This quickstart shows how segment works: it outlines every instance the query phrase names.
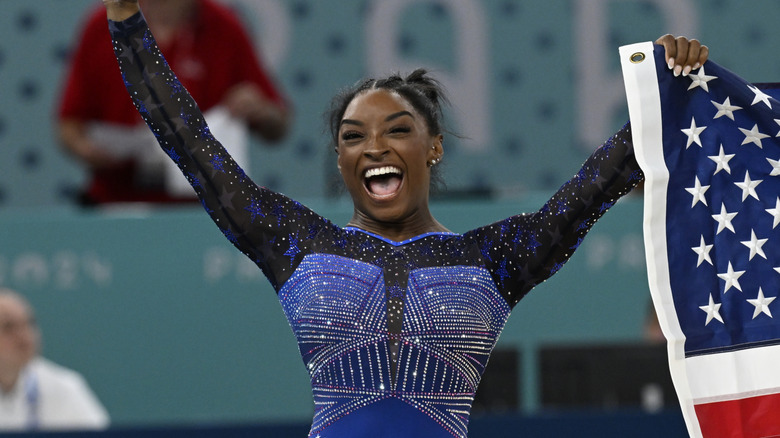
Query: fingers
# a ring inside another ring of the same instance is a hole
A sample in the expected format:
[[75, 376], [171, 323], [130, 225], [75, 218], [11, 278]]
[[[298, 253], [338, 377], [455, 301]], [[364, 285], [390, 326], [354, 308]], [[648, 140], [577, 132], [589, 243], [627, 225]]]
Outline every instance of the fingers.
[[674, 59], [677, 55], [677, 50], [675, 37], [669, 34], [666, 34], [656, 40], [655, 44], [662, 45], [665, 50], [665, 58], [667, 62], [669, 69], [673, 69], [675, 64], [674, 63]]
[[706, 62], [709, 53], [708, 48], [695, 39], [689, 39], [683, 36], [677, 37], [667, 34], [656, 40], [656, 44], [664, 46], [665, 50], [665, 56], [668, 68], [674, 71], [675, 76], [681, 75], [686, 76], [693, 70], [697, 69]]
[[[698, 40], [692, 39], [694, 40], [686, 40], [687, 45], [687, 49], [682, 53], [683, 48], [680, 47], [680, 43], [678, 41], [678, 48], [681, 52], [675, 60], [676, 64], [675, 69], [678, 65], [682, 66], [682, 72], [683, 76], [687, 76], [694, 67], [693, 67], [698, 61], [698, 56], [701, 45]], [[684, 37], [677, 37], [679, 39]]]
[[[703, 64], [707, 61], [709, 54], [709, 50], [707, 46], [706, 45], [702, 45], [699, 51], [699, 57], [697, 61], [698, 66], [705, 65]], [[697, 68], [699, 67], [693, 67], [695, 68], [693, 69]]]

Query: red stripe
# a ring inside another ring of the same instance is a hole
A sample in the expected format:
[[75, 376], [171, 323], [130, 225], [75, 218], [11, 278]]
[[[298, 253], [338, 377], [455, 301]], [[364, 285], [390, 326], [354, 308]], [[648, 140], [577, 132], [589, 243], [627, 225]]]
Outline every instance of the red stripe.
[[752, 397], [744, 399], [695, 405], [695, 409], [701, 429], [704, 438], [759, 438], [780, 437], [780, 393], [762, 396]]

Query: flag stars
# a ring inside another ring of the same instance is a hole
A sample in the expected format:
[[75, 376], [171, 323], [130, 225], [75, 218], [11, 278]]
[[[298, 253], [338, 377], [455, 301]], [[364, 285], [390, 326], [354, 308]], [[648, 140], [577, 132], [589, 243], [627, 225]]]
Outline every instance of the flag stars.
[[742, 191], [742, 199], [743, 203], [749, 195], [757, 200], [759, 200], [756, 190], [756, 187], [764, 180], [751, 180], [748, 171], [746, 171], [745, 175], [743, 182], [735, 182], [734, 184], [738, 186]]
[[752, 318], [755, 319], [759, 314], [763, 313], [768, 315], [771, 319], [772, 315], [768, 305], [774, 301], [776, 297], [765, 297], [761, 288], [759, 288], [758, 295], [756, 299], [747, 299], [748, 303], [752, 304], [755, 308]]
[[776, 176], [780, 175], [780, 160], [773, 160], [769, 158], [767, 158], [767, 160], [772, 167], [772, 169], [770, 173], [770, 176]]
[[693, 187], [688, 188], [684, 189], [693, 196], [691, 207], [692, 209], [699, 201], [707, 207], [707, 202], [704, 193], [711, 187], [708, 185], [702, 186], [697, 176], [695, 176], [695, 181]]
[[707, 156], [716, 163], [716, 169], [713, 175], [717, 174], [720, 170], [725, 170], [729, 175], [731, 171], [729, 164], [729, 162], [736, 154], [725, 154], [724, 150], [722, 145], [720, 145], [719, 155]]
[[689, 137], [686, 144], [686, 149], [690, 147], [692, 143], [697, 143], [701, 148], [702, 146], [700, 135], [706, 128], [706, 126], [697, 127], [694, 117], [692, 119], [690, 128], [680, 130]]
[[749, 130], [742, 128], [738, 129], [745, 135], [745, 139], [742, 141], [741, 145], [752, 143], [756, 144], [759, 148], [763, 148], [761, 140], [770, 136], [765, 134], [758, 131], [758, 127], [757, 124], [754, 124], [753, 129]]
[[701, 310], [707, 313], [707, 318], [705, 324], [705, 326], [709, 324], [713, 319], [716, 319], [722, 323], [724, 322], [719, 312], [721, 306], [720, 302], [715, 304], [711, 293], [709, 296], [709, 301], [708, 305], [704, 306], [698, 306]]
[[700, 246], [690, 248], [698, 255], [697, 266], [700, 266], [703, 261], [707, 261], [711, 265], [713, 265], [712, 261], [710, 257], [710, 252], [713, 247], [713, 244], [707, 245], [705, 242], [703, 235], [700, 238]]
[[726, 209], [725, 204], [722, 203], [720, 213], [716, 215], [712, 215], [713, 219], [715, 219], [718, 223], [718, 228], [715, 234], [718, 234], [722, 231], [727, 228], [734, 233], [736, 232], [731, 222], [737, 214], [737, 212], [729, 213]]
[[717, 276], [725, 281], [724, 294], [728, 292], [730, 288], [734, 287], [741, 292], [742, 291], [741, 286], [738, 280], [746, 271], [734, 271], [730, 261], [728, 264], [727, 272], [717, 274]]
[[751, 239], [748, 241], [741, 241], [741, 243], [750, 249], [749, 261], [756, 255], [758, 255], [765, 259], [767, 259], [762, 247], [769, 239], [758, 239], [754, 231], [755, 230], [751, 230]]
[[715, 76], [706, 75], [704, 69], [703, 65], [696, 74], [692, 73], [688, 77], [693, 81], [687, 89], [690, 90], [699, 87], [701, 87], [705, 92], [709, 92], [707, 83], [711, 80], [717, 79], [717, 77]]
[[766, 107], [772, 108], [770, 101], [770, 96], [761, 91], [760, 89], [751, 85], [747, 85], [749, 89], [753, 92], [755, 96], [751, 104], [751, 106], [756, 104], [762, 102], [768, 106]]
[[774, 229], [780, 222], [780, 197], [776, 197], [776, 203], [774, 208], [764, 210], [768, 213], [773, 216], [773, 224], [772, 228]]
[[713, 118], [716, 119], [720, 117], [725, 116], [733, 120], [734, 120], [733, 112], [742, 109], [742, 107], [731, 105], [729, 96], [721, 103], [717, 103], [715, 100], [710, 102], [717, 108], [717, 112]]

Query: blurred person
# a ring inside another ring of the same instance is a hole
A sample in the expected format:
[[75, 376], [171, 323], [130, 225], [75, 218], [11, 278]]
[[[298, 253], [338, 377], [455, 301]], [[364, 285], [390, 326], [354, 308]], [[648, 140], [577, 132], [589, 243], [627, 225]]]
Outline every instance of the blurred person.
[[[424, 70], [361, 81], [335, 96], [327, 117], [337, 165], [353, 203], [352, 219], [341, 227], [286, 196], [255, 184], [211, 132], [192, 96], [182, 89], [157, 46], [136, 0], [104, 0], [120, 72], [137, 107], [162, 148], [187, 176], [206, 210], [225, 237], [260, 268], [274, 288], [296, 339], [313, 388], [314, 414], [309, 437], [466, 437], [470, 412], [476, 390], [492, 350], [514, 306], [536, 285], [558, 272], [600, 216], [644, 177], [634, 157], [630, 124], [626, 124], [587, 159], [581, 170], [562, 186], [538, 211], [518, 215], [462, 233], [451, 232], [434, 218], [429, 205], [430, 182], [444, 153], [443, 104], [447, 102], [440, 84]], [[684, 75], [706, 62], [708, 49], [695, 40], [667, 35], [657, 40], [665, 49], [670, 68]]]
[[56, 364], [40, 356], [41, 336], [30, 305], [21, 295], [9, 289], [0, 288], [0, 431], [91, 429], [105, 429], [109, 424], [109, 416], [80, 374]]
[[650, 343], [656, 343], [660, 344], [666, 341], [666, 339], [664, 335], [654, 306], [652, 301], [648, 301], [647, 310], [642, 328], [644, 340]]
[[[64, 150], [87, 168], [90, 180], [78, 198], [83, 205], [135, 202], [156, 203], [192, 202], [198, 199], [184, 179], [157, 146], [127, 95], [122, 78], [116, 73], [117, 69], [106, 26], [106, 11], [98, 5], [87, 17], [71, 59], [57, 113], [57, 127], [60, 143]], [[277, 142], [287, 134], [290, 117], [288, 104], [269, 74], [262, 66], [248, 35], [238, 17], [227, 7], [213, 0], [142, 0], [145, 16], [169, 62], [188, 91], [197, 98], [200, 107], [215, 126], [217, 117], [228, 130], [241, 136], [242, 156], [248, 154], [245, 145], [249, 139], [245, 129], [267, 143]]]

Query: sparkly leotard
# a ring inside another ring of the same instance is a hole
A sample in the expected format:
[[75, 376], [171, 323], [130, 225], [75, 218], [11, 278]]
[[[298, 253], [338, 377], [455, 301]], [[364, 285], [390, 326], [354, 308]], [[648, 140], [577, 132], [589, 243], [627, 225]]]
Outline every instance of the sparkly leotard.
[[518, 215], [462, 234], [432, 232], [399, 243], [352, 227], [342, 228], [321, 217], [294, 200], [255, 185], [212, 136], [195, 103], [176, 78], [161, 55], [140, 13], [122, 23], [110, 22], [113, 44], [123, 77], [133, 101], [166, 152], [188, 178], [207, 211], [227, 239], [259, 266], [273, 285], [298, 342], [304, 364], [310, 375], [315, 409], [310, 437], [465, 437], [473, 398], [488, 358], [512, 308], [529, 290], [559, 270], [598, 218], [643, 177], [631, 152], [629, 127], [624, 127], [588, 159], [580, 171], [536, 213]]

